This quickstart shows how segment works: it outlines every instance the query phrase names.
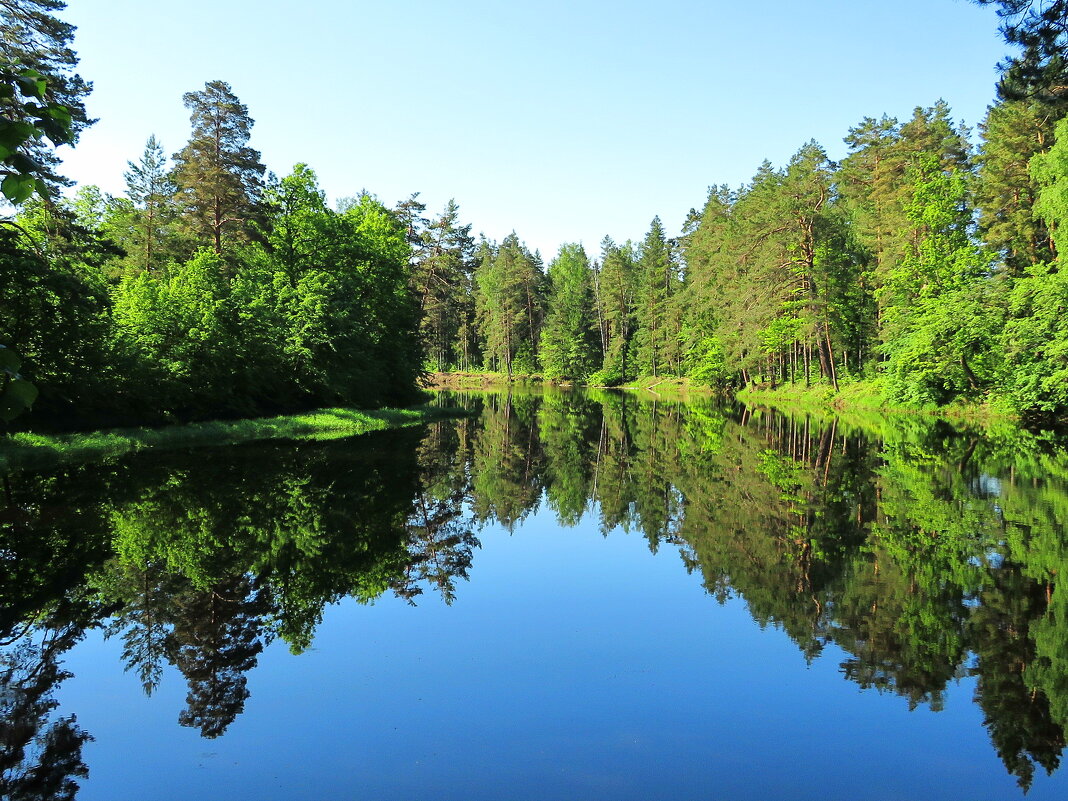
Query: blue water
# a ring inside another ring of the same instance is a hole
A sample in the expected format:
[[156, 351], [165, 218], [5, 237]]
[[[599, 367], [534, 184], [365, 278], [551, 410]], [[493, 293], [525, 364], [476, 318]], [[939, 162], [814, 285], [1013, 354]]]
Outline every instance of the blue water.
[[[985, 432], [911, 418], [866, 431], [844, 421], [807, 420], [706, 404], [644, 403], [624, 395], [460, 398], [474, 414], [416, 429], [326, 443], [279, 443], [151, 454], [9, 471], [0, 518], [0, 748], [0, 797], [91, 801], [435, 799], [810, 801], [998, 801], [1068, 798], [1068, 774], [1058, 771], [1068, 718], [1068, 601], [1056, 578], [1068, 572], [1068, 450], [1054, 439], [1013, 430]], [[88, 734], [55, 754], [42, 751], [46, 731]], [[146, 695], [138, 669], [161, 668], [159, 685]], [[71, 780], [66, 795], [39, 777]]]
[[[278, 640], [265, 651], [250, 678], [251, 699], [224, 737], [209, 741], [175, 722], [186, 692], [181, 676], [171, 668], [153, 697], [143, 695], [135, 677], [122, 671], [117, 640], [93, 635], [66, 658], [73, 674], [58, 696], [96, 738], [84, 751], [91, 773], [79, 797], [84, 801], [142, 801], [146, 799], [555, 799], [1005, 799], [1020, 793], [992, 752], [978, 708], [970, 702], [974, 680], [950, 686], [945, 710], [937, 713], [844, 681], [838, 666], [844, 655], [832, 646], [810, 665], [782, 632], [755, 624], [741, 599], [717, 605], [669, 546], [653, 556], [642, 536], [616, 531], [604, 538], [589, 514], [574, 529], [559, 526], [545, 507], [509, 533], [495, 524], [482, 530], [471, 582], [461, 584], [453, 606], [426, 595], [415, 608], [389, 595], [367, 606], [346, 600], [328, 610], [311, 651], [296, 657]], [[1062, 799], [1065, 783], [1038, 776], [1028, 798]]]

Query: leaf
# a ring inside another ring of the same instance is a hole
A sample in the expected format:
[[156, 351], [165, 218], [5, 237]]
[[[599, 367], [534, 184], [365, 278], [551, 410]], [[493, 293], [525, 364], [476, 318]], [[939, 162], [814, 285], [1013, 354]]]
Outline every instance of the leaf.
[[8, 162], [17, 172], [24, 174], [28, 174], [40, 170], [41, 165], [24, 153], [17, 152], [11, 156]]
[[9, 382], [0, 395], [0, 421], [9, 422], [31, 407], [38, 396], [38, 391], [34, 385], [25, 379], [17, 378]]
[[47, 81], [42, 75], [33, 69], [24, 71], [15, 78], [20, 86], [20, 90], [24, 96], [43, 99], [47, 89]]
[[66, 106], [58, 104], [51, 104], [47, 107], [46, 112], [50, 117], [68, 127], [72, 123], [73, 119], [71, 112]]
[[4, 370], [10, 373], [17, 373], [21, 365], [21, 361], [17, 353], [13, 350], [5, 346], [0, 345], [0, 370]]
[[35, 178], [31, 175], [27, 175], [9, 174], [0, 185], [0, 192], [14, 204], [19, 204], [26, 200], [34, 192], [35, 186]]
[[36, 137], [39, 133], [38, 129], [30, 123], [22, 121], [0, 120], [0, 144], [11, 150], [15, 150], [28, 140]]

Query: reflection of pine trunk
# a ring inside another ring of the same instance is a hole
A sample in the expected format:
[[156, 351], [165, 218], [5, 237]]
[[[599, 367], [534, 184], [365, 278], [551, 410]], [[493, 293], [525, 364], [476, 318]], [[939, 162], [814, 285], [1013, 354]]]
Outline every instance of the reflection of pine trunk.
[[823, 325], [824, 329], [824, 339], [827, 351], [827, 357], [830, 373], [829, 373], [835, 392], [839, 392], [839, 387], [830, 334], [830, 328], [828, 323], [825, 318]]
[[836, 415], [832, 422], [832, 426], [829, 441], [830, 442], [824, 466], [823, 483], [824, 488], [828, 485], [830, 468], [834, 449], [834, 441], [836, 436], [838, 420]]
[[598, 492], [599, 480], [601, 464], [605, 449], [607, 429], [603, 405], [602, 407], [600, 428], [596, 454], [592, 487], [592, 497], [595, 499], [599, 497]]
[[977, 447], [979, 441], [978, 438], [973, 438], [970, 443], [965, 453], [958, 464], [958, 471], [963, 473], [974, 453]]

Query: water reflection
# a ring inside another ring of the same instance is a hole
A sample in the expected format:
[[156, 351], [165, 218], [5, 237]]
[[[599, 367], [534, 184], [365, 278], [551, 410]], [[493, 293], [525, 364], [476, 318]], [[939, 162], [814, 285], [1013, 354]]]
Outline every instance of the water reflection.
[[72, 716], [56, 716], [51, 694], [64, 677], [59, 658], [92, 626], [121, 639], [124, 664], [150, 694], [171, 664], [185, 677], [189, 691], [177, 721], [211, 739], [225, 733], [248, 699], [247, 677], [267, 643], [281, 637], [296, 654], [310, 647], [326, 606], [348, 596], [367, 603], [389, 591], [413, 603], [429, 590], [451, 604], [473, 570], [480, 526], [493, 521], [512, 529], [544, 505], [564, 527], [595, 514], [606, 537], [619, 528], [642, 533], [653, 552], [670, 545], [715, 600], [742, 597], [756, 622], [781, 629], [810, 661], [832, 644], [846, 654], [841, 672], [857, 685], [899, 695], [909, 707], [942, 708], [950, 682], [976, 675], [976, 696], [994, 749], [1024, 789], [1039, 769], [1052, 773], [1059, 765], [1068, 723], [1068, 592], [1055, 580], [1068, 565], [1068, 454], [1053, 438], [1012, 429], [980, 431], [924, 419], [817, 418], [724, 408], [706, 400], [683, 404], [616, 394], [545, 393], [443, 396], [478, 413], [425, 428], [327, 444], [257, 446], [122, 459], [105, 464], [7, 476], [0, 530], [0, 741], [0, 796], [72, 798], [87, 737]]

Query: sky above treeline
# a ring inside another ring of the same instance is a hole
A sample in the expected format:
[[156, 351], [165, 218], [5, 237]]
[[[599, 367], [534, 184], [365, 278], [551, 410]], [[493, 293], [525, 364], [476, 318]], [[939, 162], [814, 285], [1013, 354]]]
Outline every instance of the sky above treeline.
[[75, 42], [81, 74], [95, 85], [87, 110], [100, 120], [64, 158], [68, 177], [120, 194], [127, 161], [138, 158], [150, 133], [158, 136], [169, 154], [181, 149], [190, 131], [182, 95], [216, 79], [228, 81], [256, 121], [251, 142], [269, 169], [282, 176], [303, 161], [315, 170], [331, 201], [368, 190], [389, 206], [417, 191], [432, 214], [454, 197], [476, 232], [498, 241], [513, 230], [548, 260], [563, 242], [581, 241], [594, 256], [605, 233], [618, 241], [641, 238], [657, 214], [670, 234], [677, 233], [689, 208], [702, 206], [710, 184], [744, 184], [765, 158], [780, 166], [805, 142], [815, 138], [835, 160], [845, 156], [844, 134], [866, 116], [907, 118], [915, 107], [946, 99], [956, 118], [974, 128], [994, 98], [995, 64], [1007, 53], [992, 9], [960, 0], [820, 0], [610, 2], [545, 0], [541, 3], [326, 0], [188, 0], [167, 6], [136, 0], [71, 0], [63, 18], [78, 26]]

